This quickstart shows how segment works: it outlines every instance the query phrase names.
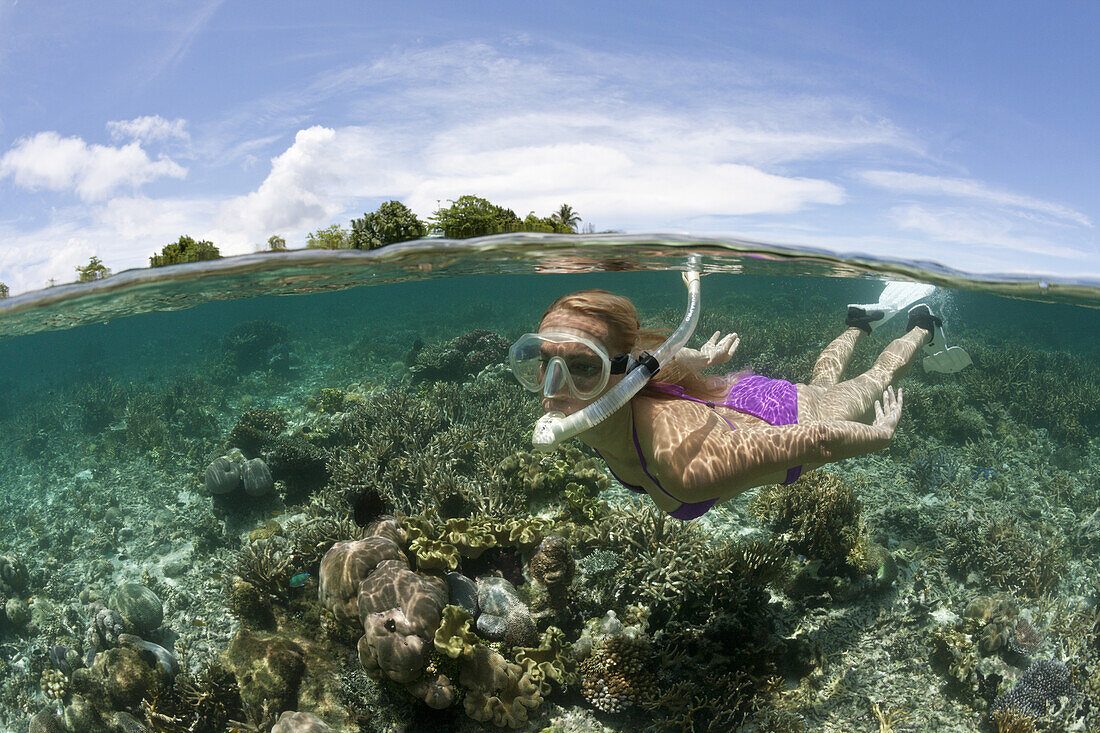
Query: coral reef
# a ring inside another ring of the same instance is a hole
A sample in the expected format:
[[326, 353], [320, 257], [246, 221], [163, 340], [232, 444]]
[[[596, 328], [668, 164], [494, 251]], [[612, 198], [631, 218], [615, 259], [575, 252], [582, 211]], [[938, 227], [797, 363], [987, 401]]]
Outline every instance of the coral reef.
[[480, 644], [469, 656], [462, 659], [459, 680], [466, 691], [463, 701], [464, 710], [472, 718], [480, 722], [490, 722], [499, 727], [520, 728], [528, 719], [529, 711], [538, 707], [542, 701], [541, 686], [531, 674], [518, 665], [507, 661], [502, 655]]
[[1017, 608], [1015, 602], [1008, 598], [994, 598], [982, 596], [970, 601], [964, 613], [964, 618], [973, 621], [978, 630], [978, 646], [983, 652], [990, 653], [1006, 647], [1014, 636], [1019, 621]]
[[234, 674], [244, 707], [255, 724], [265, 729], [270, 729], [278, 712], [292, 709], [298, 705], [298, 692], [306, 667], [303, 650], [296, 643], [280, 636], [241, 629], [233, 638], [223, 655], [223, 665]]
[[580, 664], [581, 693], [588, 704], [604, 713], [618, 713], [631, 706], [641, 706], [656, 696], [658, 682], [652, 670], [655, 660], [651, 647], [646, 640], [622, 636], [613, 636], [604, 641], [591, 655]]
[[509, 343], [498, 334], [479, 328], [447, 342], [424, 347], [415, 355], [410, 370], [414, 384], [427, 381], [442, 382], [460, 382], [476, 375], [489, 365], [503, 363], [507, 357]]
[[336, 542], [325, 554], [320, 564], [319, 577], [319, 601], [341, 621], [358, 622], [360, 615], [358, 598], [362, 581], [372, 574], [379, 564], [388, 560], [395, 560], [408, 567], [408, 559], [396, 542], [386, 537], [378, 536], [369, 536], [360, 540]]
[[575, 564], [568, 544], [563, 538], [556, 536], [550, 536], [542, 540], [528, 564], [528, 568], [534, 582], [551, 592], [551, 594], [560, 594], [572, 582], [575, 569]]
[[1066, 561], [1060, 540], [1056, 537], [1038, 540], [1024, 533], [1019, 526], [1008, 522], [973, 516], [949, 518], [942, 529], [948, 570], [964, 579], [969, 572], [981, 572], [998, 588], [1032, 597], [1038, 597], [1056, 588], [1066, 570]]
[[279, 436], [264, 457], [274, 479], [285, 484], [291, 497], [300, 497], [324, 486], [329, 481], [328, 455], [324, 450], [304, 439], [297, 437]]

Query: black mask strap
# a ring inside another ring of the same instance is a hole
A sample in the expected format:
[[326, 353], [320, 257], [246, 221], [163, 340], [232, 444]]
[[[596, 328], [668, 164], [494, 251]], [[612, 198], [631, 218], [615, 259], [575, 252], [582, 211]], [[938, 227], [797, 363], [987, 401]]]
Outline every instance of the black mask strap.
[[632, 360], [629, 354], [623, 353], [615, 356], [610, 359], [610, 374], [622, 374], [627, 372]]

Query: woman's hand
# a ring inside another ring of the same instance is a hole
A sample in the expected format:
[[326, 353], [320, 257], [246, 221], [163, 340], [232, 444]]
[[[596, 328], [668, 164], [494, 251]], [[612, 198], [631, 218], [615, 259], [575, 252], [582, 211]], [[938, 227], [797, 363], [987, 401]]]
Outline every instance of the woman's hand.
[[872, 426], [885, 430], [887, 439], [892, 439], [901, 415], [903, 402], [903, 394], [900, 387], [896, 393], [891, 385], [883, 394], [882, 401], [875, 401], [875, 418]]
[[707, 367], [725, 363], [729, 361], [739, 346], [740, 340], [738, 334], [731, 333], [722, 338], [719, 331], [716, 331], [708, 341], [697, 350], [684, 347], [677, 354], [675, 358], [685, 365], [699, 372]]

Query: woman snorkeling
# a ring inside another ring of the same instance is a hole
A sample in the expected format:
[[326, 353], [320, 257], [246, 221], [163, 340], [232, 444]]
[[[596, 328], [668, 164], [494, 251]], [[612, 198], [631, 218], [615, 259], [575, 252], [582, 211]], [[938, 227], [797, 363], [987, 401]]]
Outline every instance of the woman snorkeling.
[[[858, 342], [899, 310], [894, 307], [850, 306], [845, 331], [820, 354], [808, 385], [741, 373], [723, 377], [706, 377], [700, 371], [703, 367], [727, 361], [740, 343], [735, 333], [719, 339], [717, 334], [699, 351], [681, 349], [675, 358], [659, 367], [660, 374], [618, 408], [578, 434], [579, 439], [596, 450], [619, 481], [634, 492], [649, 494], [659, 508], [682, 521], [697, 518], [713, 506], [758, 485], [795, 482], [801, 473], [823, 465], [884, 448], [891, 442], [901, 414], [904, 395], [895, 386], [919, 355], [937, 337], [942, 355], [942, 325], [925, 304], [912, 307], [905, 335], [890, 343], [867, 372], [842, 382], [840, 378]], [[547, 308], [536, 333], [524, 335], [510, 351], [513, 372], [526, 388], [541, 393], [546, 414], [566, 417], [587, 409], [616, 386], [648, 353], [663, 337], [642, 330], [631, 300], [602, 290], [586, 290], [560, 297]]]

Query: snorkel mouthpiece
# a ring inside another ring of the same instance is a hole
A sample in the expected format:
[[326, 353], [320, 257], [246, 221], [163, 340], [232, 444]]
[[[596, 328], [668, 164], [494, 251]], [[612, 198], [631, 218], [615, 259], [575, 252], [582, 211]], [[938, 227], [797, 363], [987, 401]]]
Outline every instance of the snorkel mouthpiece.
[[668, 363], [690, 338], [697, 324], [700, 308], [700, 260], [698, 255], [691, 255], [688, 260], [687, 271], [683, 273], [683, 279], [688, 291], [688, 308], [682, 322], [669, 338], [651, 354], [645, 354], [617, 385], [590, 405], [568, 416], [556, 411], [546, 413], [537, 421], [532, 438], [533, 447], [541, 452], [551, 452], [563, 441], [575, 436], [600, 423], [621, 408], [642, 389], [663, 364]]

